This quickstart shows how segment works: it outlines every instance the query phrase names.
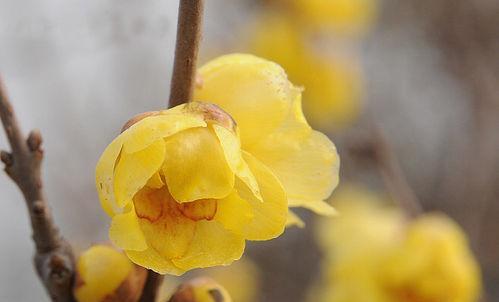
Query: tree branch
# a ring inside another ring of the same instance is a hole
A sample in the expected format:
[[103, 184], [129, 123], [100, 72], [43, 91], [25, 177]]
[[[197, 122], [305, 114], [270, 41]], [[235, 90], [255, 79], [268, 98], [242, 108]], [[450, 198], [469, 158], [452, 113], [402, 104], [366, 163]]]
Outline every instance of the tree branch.
[[[204, 0], [180, 0], [179, 5], [177, 32], [173, 72], [171, 82], [169, 104], [169, 108], [191, 101], [196, 77], [196, 69], [202, 25], [204, 4]], [[162, 283], [164, 276], [158, 274], [151, 270], [149, 270], [146, 282], [140, 302], [155, 302], [158, 290]]]
[[364, 141], [358, 142], [349, 146], [349, 150], [351, 154], [360, 159], [364, 159], [375, 164], [382, 178], [386, 189], [394, 201], [398, 203], [401, 208], [411, 217], [415, 217], [422, 213], [423, 209], [417, 197], [409, 184], [399, 163], [397, 158], [380, 129], [375, 125], [371, 125], [369, 138]]
[[71, 247], [60, 234], [54, 222], [42, 188], [41, 167], [43, 156], [41, 133], [36, 130], [30, 132], [27, 139], [23, 136], [12, 106], [7, 97], [3, 84], [0, 78], [0, 117], [12, 150], [11, 152], [1, 151], [1, 160], [5, 165], [5, 171], [12, 180], [17, 184], [23, 195], [29, 212], [36, 251], [34, 258], [36, 270], [52, 300], [59, 302], [74, 301], [72, 294], [72, 284], [74, 273], [74, 258]]
[[200, 40], [203, 15], [204, 0], [180, 0], [177, 33], [175, 55], [173, 72], [171, 82], [169, 105], [173, 107], [191, 100], [195, 81], [196, 66]]

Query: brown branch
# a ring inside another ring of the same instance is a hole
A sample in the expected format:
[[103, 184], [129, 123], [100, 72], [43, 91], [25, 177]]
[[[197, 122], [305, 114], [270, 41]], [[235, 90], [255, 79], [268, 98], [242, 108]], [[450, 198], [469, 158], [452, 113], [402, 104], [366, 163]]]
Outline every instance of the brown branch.
[[173, 72], [171, 82], [169, 105], [173, 107], [191, 100], [195, 81], [196, 66], [199, 47], [199, 42], [201, 38], [201, 31], [203, 15], [204, 0], [180, 0], [177, 33], [175, 55]]
[[163, 281], [164, 277], [164, 276], [157, 273], [151, 270], [149, 270], [145, 285], [144, 286], [143, 292], [139, 301], [142, 302], [154, 302], [156, 299], [158, 295], [158, 291]]
[[422, 207], [417, 197], [408, 182], [395, 154], [380, 129], [375, 125], [370, 125], [370, 138], [349, 146], [349, 153], [359, 159], [367, 160], [371, 163], [375, 164], [380, 173], [387, 191], [393, 200], [398, 203], [401, 208], [411, 217], [415, 217], [422, 213]]
[[[171, 82], [169, 104], [169, 108], [182, 104], [191, 100], [196, 79], [196, 69], [202, 25], [204, 4], [204, 0], [180, 0], [179, 5], [177, 32], [173, 72]], [[164, 276], [149, 270], [146, 282], [140, 302], [154, 302], [157, 296], [158, 290], [162, 283]]]
[[23, 136], [12, 106], [7, 97], [2, 81], [0, 79], [0, 117], [12, 150], [11, 152], [1, 151], [1, 160], [5, 165], [5, 171], [12, 180], [17, 184], [23, 195], [29, 212], [36, 251], [34, 258], [36, 270], [52, 300], [57, 301], [74, 301], [72, 294], [72, 284], [74, 273], [74, 257], [70, 246], [60, 234], [54, 222], [42, 188], [41, 167], [43, 155], [41, 134], [37, 131], [31, 131], [27, 138]]

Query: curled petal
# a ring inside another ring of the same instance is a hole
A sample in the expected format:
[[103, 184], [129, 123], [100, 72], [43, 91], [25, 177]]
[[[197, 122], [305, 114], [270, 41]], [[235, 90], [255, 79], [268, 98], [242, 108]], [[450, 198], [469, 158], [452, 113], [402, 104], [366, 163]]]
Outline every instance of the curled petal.
[[[185, 113], [185, 112], [177, 112], [168, 110], [159, 112], [157, 115], [146, 117], [133, 125], [121, 134], [124, 142], [124, 151], [128, 153], [133, 153], [143, 149], [160, 139], [168, 137], [181, 131], [186, 129], [198, 127], [206, 127], [206, 122], [198, 115]], [[184, 104], [179, 106], [178, 111], [187, 105]]]
[[289, 210], [286, 224], [287, 227], [296, 226], [300, 228], [302, 228], [305, 226], [305, 222], [298, 216], [293, 212], [294, 211]]
[[240, 258], [244, 251], [245, 245], [245, 241], [243, 237], [235, 234], [225, 229], [222, 224], [216, 221], [198, 221], [196, 224], [196, 229], [194, 237], [191, 242], [187, 251], [182, 257], [172, 259], [172, 262], [181, 269], [188, 270], [195, 268], [200, 268], [221, 265], [227, 265]]
[[119, 160], [116, 166], [114, 181], [114, 187], [117, 204], [121, 207], [125, 206], [141, 188], [145, 186], [149, 179], [160, 169], [165, 158], [165, 142], [161, 139], [151, 144], [146, 148], [140, 151], [131, 154], [122, 152]]
[[136, 264], [152, 270], [158, 273], [163, 274], [169, 274], [178, 276], [183, 274], [186, 271], [176, 266], [169, 260], [163, 257], [156, 251], [152, 247], [144, 251], [125, 251], [130, 260]]
[[218, 138], [222, 146], [225, 156], [230, 167], [237, 177], [243, 181], [252, 191], [255, 196], [262, 201], [262, 197], [259, 188], [258, 184], [255, 177], [242, 157], [241, 144], [238, 136], [236, 135], [230, 130], [224, 127], [217, 125], [213, 126], [214, 131]]
[[215, 134], [208, 128], [195, 128], [186, 130], [171, 137], [166, 140], [166, 153], [168, 157], [163, 166], [163, 172], [171, 194], [179, 202], [188, 202], [200, 199], [207, 199], [211, 198], [216, 199], [225, 197], [231, 192], [234, 184], [234, 174], [229, 167], [222, 148]]
[[136, 214], [135, 209], [132, 204], [131, 210], [125, 213], [113, 216], [109, 232], [109, 236], [111, 240], [114, 244], [122, 249], [127, 250], [131, 250], [142, 251], [148, 248], [145, 237], [139, 224], [138, 218]]
[[334, 144], [322, 133], [312, 130], [306, 122], [301, 110], [301, 101], [298, 97], [285, 122], [279, 129], [263, 140], [253, 148], [249, 150], [252, 154], [266, 165], [277, 177], [285, 188], [290, 206], [302, 206], [313, 210], [320, 214], [331, 215], [335, 211], [327, 204], [322, 201], [327, 199], [338, 183], [339, 159]]
[[247, 225], [252, 221], [254, 217], [253, 208], [247, 201], [243, 199], [238, 195], [237, 191], [233, 191], [230, 195], [222, 199], [217, 202], [217, 211], [214, 219], [222, 223], [225, 228], [232, 231], [237, 234], [244, 236], [246, 236], [247, 230]]
[[218, 105], [236, 120], [241, 132], [241, 139], [244, 149], [260, 140], [260, 138], [278, 127], [284, 119], [294, 98], [300, 92], [288, 80], [284, 71], [278, 64], [247, 54], [233, 54], [220, 57], [208, 63], [198, 71], [203, 84], [195, 89], [194, 100], [210, 102]]
[[120, 208], [116, 202], [114, 191], [114, 173], [116, 160], [118, 157], [122, 149], [123, 139], [119, 137], [110, 143], [101, 156], [96, 167], [96, 187], [102, 207], [109, 216], [113, 216], [115, 212], [120, 212]]
[[248, 153], [243, 153], [243, 156], [256, 178], [262, 194], [263, 202], [260, 201], [243, 182], [237, 180], [235, 187], [239, 195], [250, 204], [253, 210], [254, 216], [251, 222], [246, 225], [246, 239], [251, 240], [268, 240], [276, 237], [283, 233], [287, 218], [288, 207], [286, 198], [286, 194], [277, 178], [272, 173], [268, 168]]

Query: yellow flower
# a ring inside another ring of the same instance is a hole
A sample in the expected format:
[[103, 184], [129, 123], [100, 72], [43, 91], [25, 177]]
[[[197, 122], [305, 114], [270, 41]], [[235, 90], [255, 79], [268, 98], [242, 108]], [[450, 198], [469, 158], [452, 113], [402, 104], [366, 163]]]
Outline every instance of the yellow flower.
[[102, 245], [96, 245], [87, 250], [79, 257], [77, 265], [77, 278], [74, 293], [78, 302], [97, 302], [102, 301], [131, 302], [138, 301], [146, 278], [146, 272], [143, 268], [137, 267], [122, 253], [110, 247]]
[[305, 114], [312, 124], [322, 129], [341, 128], [351, 124], [358, 116], [361, 110], [362, 88], [362, 75], [359, 66], [352, 58], [326, 57], [314, 52], [309, 46], [306, 39], [301, 33], [296, 23], [282, 15], [273, 14], [264, 16], [251, 31], [250, 49], [258, 55], [276, 62], [283, 66], [288, 73], [291, 80], [304, 88], [303, 97], [303, 105]]
[[427, 214], [417, 219], [408, 227], [406, 237], [403, 243], [387, 263], [385, 276], [387, 289], [391, 292], [392, 301], [457, 302], [471, 302], [478, 301], [481, 288], [481, 281], [479, 268], [468, 246], [466, 236], [457, 224], [449, 218], [442, 214]]
[[96, 182], [102, 206], [112, 218], [110, 236], [113, 243], [122, 248], [133, 262], [161, 273], [181, 274], [190, 269], [229, 264], [242, 256], [246, 240], [267, 240], [277, 237], [283, 232], [288, 213], [287, 206], [302, 206], [323, 214], [334, 214], [334, 209], [324, 201], [337, 184], [339, 160], [334, 145], [326, 136], [311, 129], [302, 115], [300, 90], [288, 81], [283, 70], [277, 64], [249, 55], [237, 54], [219, 57], [199, 70], [200, 83], [196, 89], [194, 98], [197, 102], [181, 105], [171, 109], [148, 114], [127, 129], [112, 142], [103, 153], [96, 168]]
[[426, 214], [411, 222], [405, 218], [401, 211], [387, 205], [383, 198], [362, 188], [348, 187], [340, 189], [333, 202], [341, 214], [338, 218], [320, 223], [318, 231], [318, 238], [326, 254], [323, 264], [323, 277], [320, 284], [310, 292], [310, 301], [345, 302], [478, 302], [481, 281], [478, 267], [469, 248], [464, 234], [457, 224], [444, 215], [436, 214]]

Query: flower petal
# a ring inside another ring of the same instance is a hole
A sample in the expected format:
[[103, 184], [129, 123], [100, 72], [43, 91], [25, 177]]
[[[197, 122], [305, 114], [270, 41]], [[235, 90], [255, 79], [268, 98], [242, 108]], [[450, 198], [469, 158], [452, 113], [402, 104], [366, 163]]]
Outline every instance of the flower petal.
[[134, 198], [135, 210], [139, 219], [139, 224], [143, 232], [149, 247], [152, 248], [164, 258], [169, 259], [183, 256], [194, 236], [195, 228], [195, 221], [184, 216], [180, 210], [177, 203], [172, 197], [165, 186], [160, 190], [145, 187]]
[[122, 133], [124, 144], [124, 151], [128, 153], [133, 153], [142, 150], [158, 140], [172, 135], [186, 129], [197, 127], [205, 127], [206, 123], [200, 115], [190, 114], [180, 110], [186, 105], [184, 104], [166, 111], [161, 111], [156, 115], [147, 117], [141, 120]]
[[268, 240], [276, 237], [283, 233], [287, 218], [288, 209], [286, 195], [279, 181], [268, 168], [248, 153], [244, 152], [243, 157], [250, 167], [258, 182], [263, 198], [263, 202], [259, 201], [243, 182], [236, 180], [235, 187], [241, 197], [248, 202], [253, 209], [254, 213], [254, 218], [246, 227], [246, 239], [251, 240]]
[[117, 246], [122, 249], [127, 250], [133, 250], [142, 251], [148, 248], [144, 235], [140, 227], [137, 215], [136, 214], [135, 209], [132, 204], [131, 210], [125, 213], [113, 216], [111, 224], [109, 231], [109, 236], [112, 242]]
[[234, 174], [231, 170], [228, 164], [221, 146], [215, 134], [209, 128], [193, 128], [181, 132], [171, 137], [166, 140], [166, 153], [168, 157], [163, 166], [163, 170], [171, 195], [179, 202], [188, 202], [200, 199], [219, 199], [228, 195], [232, 190], [234, 183]]
[[286, 224], [286, 227], [296, 226], [300, 228], [302, 228], [305, 226], [305, 222], [298, 216], [293, 212], [294, 211], [289, 210]]
[[303, 206], [313, 210], [320, 214], [332, 214], [333, 209], [328, 209], [329, 205], [321, 202], [329, 196], [338, 183], [339, 159], [334, 144], [322, 133], [312, 130], [306, 122], [301, 110], [301, 101], [298, 97], [285, 123], [276, 131], [270, 135], [249, 151], [253, 155], [265, 164], [274, 173], [285, 188], [290, 206]]
[[150, 144], [147, 148], [131, 154], [122, 152], [121, 156], [115, 170], [114, 187], [117, 204], [121, 207], [125, 206], [141, 188], [145, 186], [149, 179], [160, 169], [165, 157], [165, 144], [162, 138]]
[[184, 270], [178, 267], [173, 264], [172, 261], [168, 260], [163, 257], [156, 251], [152, 247], [144, 251], [133, 251], [129, 250], [125, 251], [130, 260], [138, 265], [152, 270], [160, 274], [167, 274], [179, 276], [186, 272]]
[[208, 63], [198, 71], [203, 83], [195, 89], [194, 100], [210, 102], [218, 105], [232, 116], [237, 122], [241, 132], [241, 142], [245, 148], [253, 144], [266, 134], [271, 132], [280, 125], [289, 110], [290, 105], [299, 91], [289, 82], [283, 69], [275, 63], [247, 54], [233, 54], [220, 57]]
[[185, 255], [180, 258], [172, 259], [172, 262], [177, 266], [185, 270], [196, 268], [209, 267], [219, 265], [227, 265], [240, 258], [244, 252], [245, 242], [244, 238], [225, 229], [222, 224], [216, 221], [207, 221], [203, 220], [196, 223], [196, 229], [194, 237]]
[[232, 231], [237, 234], [244, 236], [246, 237], [247, 227], [254, 217], [253, 210], [252, 206], [245, 200], [238, 195], [236, 191], [233, 191], [230, 195], [222, 199], [217, 201], [217, 211], [214, 219], [222, 223], [225, 228]]
[[116, 160], [121, 152], [123, 141], [122, 137], [118, 137], [109, 144], [101, 156], [96, 167], [96, 187], [102, 207], [109, 216], [113, 216], [115, 212], [118, 212], [120, 207], [117, 205], [114, 192], [114, 172]]
[[225, 156], [230, 167], [237, 177], [238, 177], [251, 189], [253, 193], [258, 199], [262, 200], [261, 194], [255, 177], [242, 157], [242, 152], [239, 137], [230, 130], [224, 127], [217, 125], [213, 125], [213, 129], [219, 140], [222, 146]]

